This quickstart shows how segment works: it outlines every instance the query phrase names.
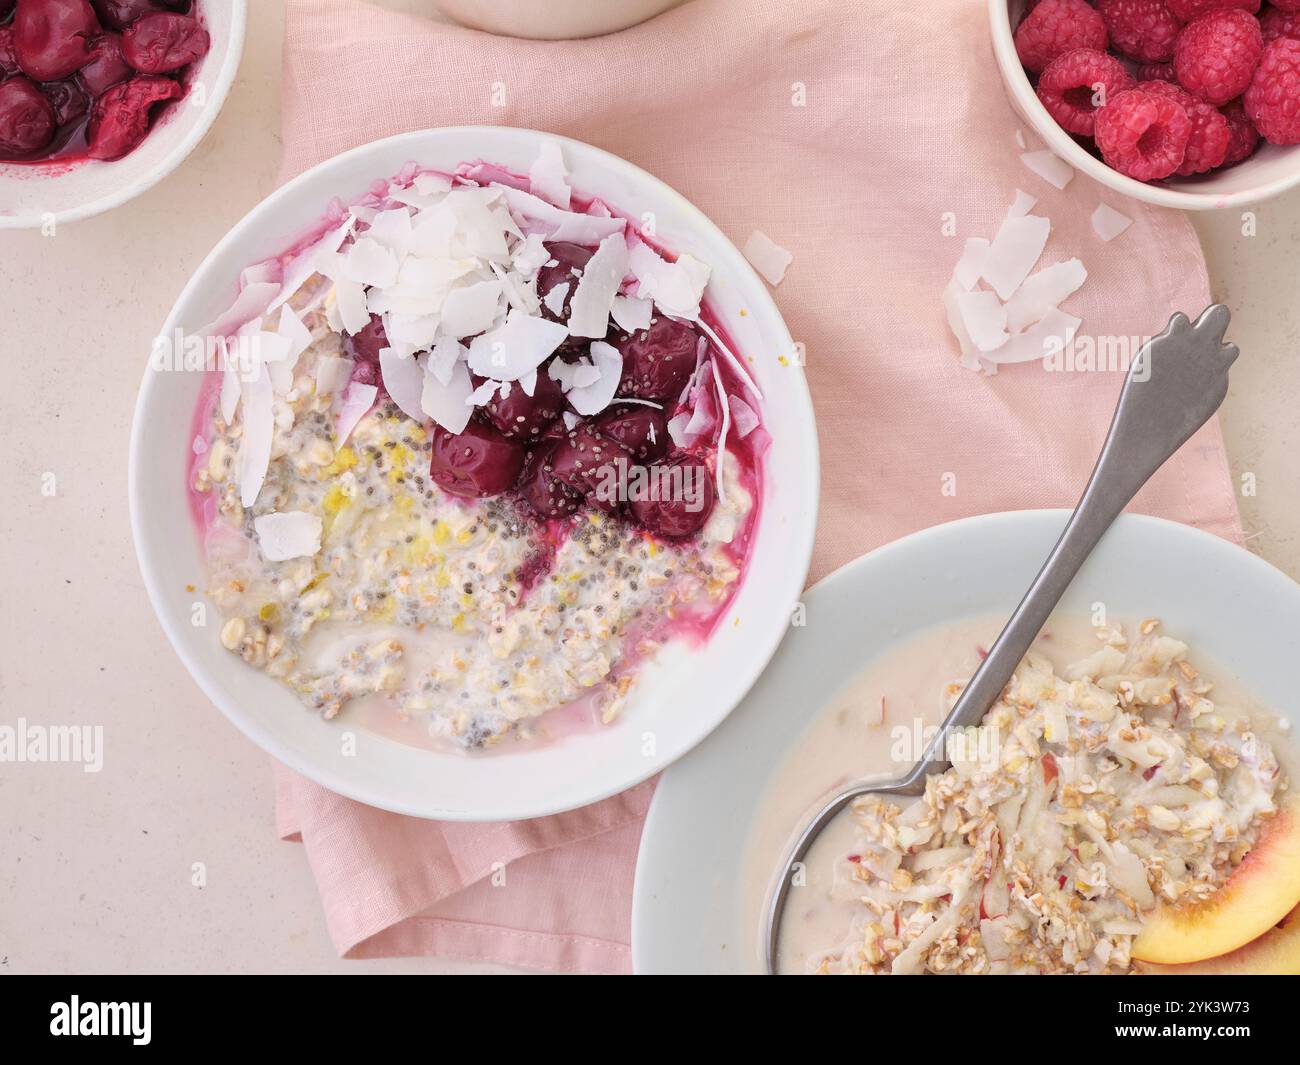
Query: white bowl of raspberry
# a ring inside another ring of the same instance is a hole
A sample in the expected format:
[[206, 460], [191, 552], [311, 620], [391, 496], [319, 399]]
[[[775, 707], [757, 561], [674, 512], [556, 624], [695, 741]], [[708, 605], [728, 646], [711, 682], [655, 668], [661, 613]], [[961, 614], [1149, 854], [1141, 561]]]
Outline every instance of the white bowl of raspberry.
[[246, 30], [246, 0], [0, 0], [0, 228], [55, 228], [117, 207], [151, 188], [177, 168], [200, 142], [221, 110], [240, 64]]
[[989, 0], [994, 53], [1013, 106], [1052, 151], [1080, 171], [1122, 194], [1158, 205], [1193, 210], [1221, 209], [1257, 203], [1300, 185], [1300, 0], [1095, 0]]
[[619, 792], [660, 771], [715, 729], [758, 677], [798, 613], [816, 526], [819, 476], [817, 434], [800, 358], [765, 284], [727, 238], [683, 196], [630, 163], [583, 143], [517, 128], [432, 129], [372, 143], [327, 161], [276, 191], [231, 230], [186, 285], [156, 341], [135, 411], [129, 470], [130, 513], [142, 573], [163, 629], [202, 690], [243, 732], [285, 764], [337, 792], [387, 810], [447, 820], [515, 820], [568, 810]]

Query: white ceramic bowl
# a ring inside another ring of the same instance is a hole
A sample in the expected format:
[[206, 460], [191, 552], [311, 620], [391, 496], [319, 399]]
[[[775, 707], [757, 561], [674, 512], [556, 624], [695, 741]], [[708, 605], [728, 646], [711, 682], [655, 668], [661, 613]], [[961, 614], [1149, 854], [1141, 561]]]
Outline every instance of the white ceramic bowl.
[[1016, 53], [1012, 34], [1026, 5], [1024, 0], [989, 0], [989, 15], [994, 53], [1013, 107], [1052, 151], [1076, 168], [1117, 192], [1149, 203], [1188, 210], [1210, 210], [1256, 204], [1300, 184], [1300, 146], [1280, 146], [1263, 143], [1251, 158], [1231, 168], [1159, 184], [1144, 183], [1123, 175], [1089, 153], [1055, 122], [1038, 98]]
[[[672, 646], [644, 671], [620, 721], [604, 729], [548, 745], [481, 757], [429, 752], [357, 731], [357, 756], [343, 756], [340, 735], [350, 730], [346, 715], [329, 724], [305, 709], [293, 694], [220, 647], [212, 606], [208, 627], [195, 627], [190, 617], [205, 571], [184, 490], [194, 411], [202, 380], [200, 373], [146, 371], [136, 410], [131, 444], [129, 494], [136, 548], [148, 591], [169, 639], [204, 692], [246, 734], [282, 762], [335, 791], [380, 808], [433, 818], [484, 820], [529, 818], [585, 805], [646, 779], [682, 755], [718, 725], [754, 682], [784, 634], [809, 566], [817, 508], [819, 475], [817, 439], [809, 394], [801, 368], [776, 361], [794, 344], [763, 283], [722, 233], [680, 194], [628, 162], [583, 143], [561, 139], [573, 186], [634, 217], [653, 211], [659, 237], [676, 252], [691, 252], [714, 267], [707, 298], [746, 356], [765, 396], [764, 417], [773, 437], [762, 509], [749, 570], [729, 612], [706, 647], [694, 653]], [[483, 159], [526, 173], [545, 135], [525, 130], [483, 127], [430, 130], [372, 143], [328, 161], [278, 190], [236, 225], [202, 264], [177, 301], [161, 333], [201, 328], [232, 302], [241, 268], [285, 250], [323, 215], [332, 197], [351, 202], [411, 161], [448, 171], [464, 161]]]
[[[994, 514], [946, 524], [909, 536], [845, 565], [804, 594], [808, 625], [792, 630], [758, 684], [720, 729], [666, 773], [658, 787], [641, 842], [633, 909], [633, 964], [639, 973], [725, 973], [762, 971], [759, 950], [762, 904], [777, 869], [750, 871], [748, 846], [754, 815], [783, 759], [837, 691], [867, 663], [924, 630], [954, 619], [1009, 615], [1065, 524], [1066, 511], [1048, 510]], [[1113, 619], [1160, 617], [1167, 631], [1240, 679], [1246, 692], [1300, 725], [1300, 709], [1294, 700], [1295, 636], [1300, 629], [1300, 585], [1247, 551], [1194, 528], [1150, 517], [1123, 515], [1104, 539], [1064, 598], [1058, 616], [1088, 617], [1093, 603], [1102, 602]]]
[[108, 211], [147, 191], [179, 167], [207, 133], [224, 104], [241, 60], [246, 30], [246, 0], [206, 0], [202, 5], [203, 20], [212, 38], [212, 48], [194, 73], [193, 91], [159, 121], [141, 146], [124, 158], [113, 162], [86, 161], [72, 166], [58, 163], [21, 166], [0, 162], [0, 229], [32, 228], [69, 223]]

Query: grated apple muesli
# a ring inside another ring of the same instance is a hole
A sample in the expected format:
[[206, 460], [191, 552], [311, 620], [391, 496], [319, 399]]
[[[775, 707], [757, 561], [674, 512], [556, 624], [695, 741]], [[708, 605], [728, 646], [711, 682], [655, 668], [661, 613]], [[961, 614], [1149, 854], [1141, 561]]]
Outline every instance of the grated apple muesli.
[[[1124, 973], [1130, 970], [1130, 947], [1157, 902], [1197, 901], [1214, 893], [1250, 849], [1287, 786], [1273, 751], [1245, 718], [1217, 707], [1209, 697], [1212, 686], [1187, 660], [1188, 645], [1159, 633], [1157, 621], [1147, 620], [1130, 643], [1121, 626], [1099, 631], [1103, 647], [1059, 676], [1046, 658], [1031, 652], [982, 724], [951, 749], [952, 768], [930, 778], [923, 798], [905, 806], [874, 795], [858, 800], [850, 810], [858, 830], [855, 851], [837, 864], [833, 894], [862, 903], [847, 945], [810, 958], [810, 971], [826, 974], [995, 973]], [[951, 706], [961, 688], [953, 684], [947, 692]]]

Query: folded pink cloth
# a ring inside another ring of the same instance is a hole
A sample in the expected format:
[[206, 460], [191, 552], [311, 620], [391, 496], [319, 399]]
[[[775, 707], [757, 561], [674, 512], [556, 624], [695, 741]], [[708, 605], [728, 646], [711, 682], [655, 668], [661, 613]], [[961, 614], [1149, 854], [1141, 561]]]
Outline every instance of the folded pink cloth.
[[[1047, 372], [1038, 364], [1011, 366], [988, 378], [961, 369], [939, 299], [967, 236], [992, 236], [1019, 187], [1034, 195], [1055, 226], [1043, 263], [1079, 256], [1091, 275], [1066, 305], [1091, 337], [1140, 336], [1159, 331], [1171, 310], [1197, 313], [1209, 302], [1204, 262], [1185, 217], [1117, 198], [1081, 175], [1059, 192], [1025, 169], [988, 39], [984, 6], [971, 0], [943, 0], [911, 9], [810, 0], [696, 0], [639, 27], [596, 40], [544, 43], [500, 38], [397, 14], [352, 0], [288, 0], [285, 54], [284, 177], [367, 141], [428, 126], [480, 123], [535, 127], [591, 142], [635, 162], [680, 189], [740, 245], [758, 228], [794, 253], [794, 262], [775, 296], [796, 340], [803, 342], [823, 447], [823, 495], [813, 579], [858, 554], [928, 525], [982, 512], [1073, 505], [1104, 435], [1121, 380], [1116, 372]], [[333, 942], [346, 955], [434, 954], [569, 971], [627, 971], [632, 876], [641, 824], [654, 782], [586, 809], [534, 822], [475, 825], [434, 823], [387, 814], [343, 799], [278, 768], [281, 834], [301, 839], [315, 873]], [[1219, 429], [1211, 423], [1138, 496], [1135, 507], [1240, 540], [1239, 524]], [[1121, 237], [1104, 245], [1088, 221], [1103, 198], [1135, 220]]]

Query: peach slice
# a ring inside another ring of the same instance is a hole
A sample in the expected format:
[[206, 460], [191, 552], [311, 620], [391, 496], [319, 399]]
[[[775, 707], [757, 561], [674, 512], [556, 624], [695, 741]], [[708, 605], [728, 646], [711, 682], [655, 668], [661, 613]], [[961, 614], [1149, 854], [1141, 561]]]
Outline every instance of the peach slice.
[[1140, 962], [1136, 966], [1142, 974], [1157, 975], [1300, 975], [1300, 906], [1296, 906], [1283, 920], [1281, 924], [1238, 949], [1221, 956], [1181, 965], [1163, 965]]
[[1161, 906], [1147, 921], [1132, 947], [1132, 956], [1139, 960], [1169, 965], [1215, 958], [1233, 951], [1275, 927], [1300, 901], [1300, 801], [1290, 797], [1264, 826], [1260, 838], [1225, 884], [1205, 902], [1186, 906]]

